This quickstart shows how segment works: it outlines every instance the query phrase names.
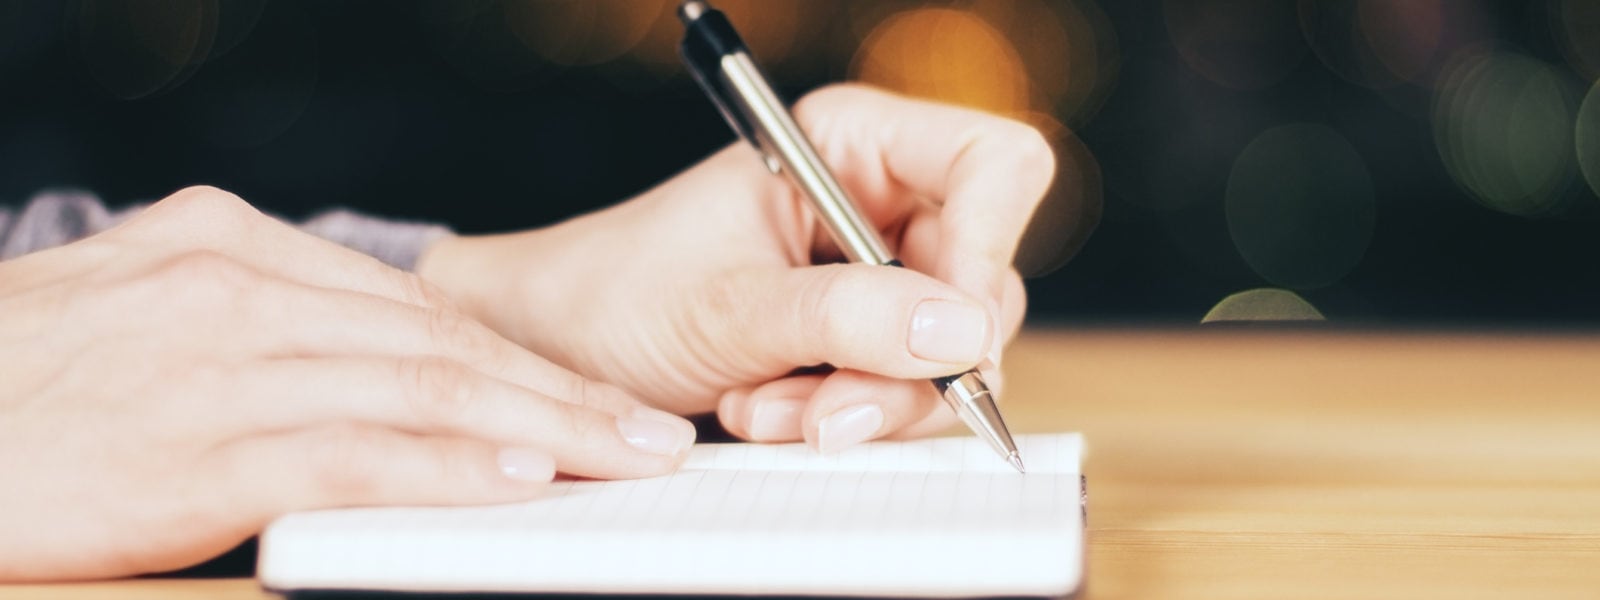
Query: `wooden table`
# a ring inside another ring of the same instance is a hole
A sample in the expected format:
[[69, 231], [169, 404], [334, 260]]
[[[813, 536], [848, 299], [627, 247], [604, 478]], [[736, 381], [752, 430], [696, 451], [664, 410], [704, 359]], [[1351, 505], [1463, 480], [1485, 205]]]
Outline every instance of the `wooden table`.
[[[1399, 334], [1219, 329], [1194, 331], [1031, 330], [1008, 354], [1008, 415], [1018, 431], [1081, 430], [1089, 437], [1090, 598], [1496, 598], [1600, 598], [1600, 337], [1415, 333]], [[47, 599], [267, 599], [250, 580], [137, 580], [55, 586], [0, 587], [0, 596]]]

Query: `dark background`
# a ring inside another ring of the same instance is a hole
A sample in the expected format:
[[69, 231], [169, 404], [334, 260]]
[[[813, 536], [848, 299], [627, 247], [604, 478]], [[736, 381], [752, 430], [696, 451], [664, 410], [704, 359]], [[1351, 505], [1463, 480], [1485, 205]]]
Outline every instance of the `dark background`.
[[[1055, 190], [1023, 246], [1034, 320], [1081, 322], [1194, 322], [1230, 293], [1261, 287], [1292, 288], [1333, 321], [1377, 325], [1591, 326], [1600, 322], [1600, 249], [1595, 194], [1579, 165], [1600, 147], [1600, 94], [1590, 93], [1600, 58], [1600, 13], [1585, 2], [1157, 2], [1029, 1], [729, 1], [722, 4], [790, 98], [829, 82], [857, 78], [1020, 117], [1047, 131], [1073, 175]], [[20, 204], [40, 189], [70, 187], [92, 190], [113, 204], [150, 201], [186, 185], [205, 183], [231, 190], [270, 212], [297, 219], [336, 205], [394, 217], [447, 222], [464, 233], [535, 227], [626, 199], [732, 141], [732, 135], [670, 53], [678, 31], [667, 4], [637, 0], [519, 2], [215, 0], [0, 1], [0, 203]], [[1060, 265], [1092, 229], [1076, 258]]]

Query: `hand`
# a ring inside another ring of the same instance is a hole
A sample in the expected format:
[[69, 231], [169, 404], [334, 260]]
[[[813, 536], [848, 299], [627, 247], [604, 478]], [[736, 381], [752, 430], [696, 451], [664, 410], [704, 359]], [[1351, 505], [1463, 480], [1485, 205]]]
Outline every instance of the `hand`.
[[87, 240], [0, 264], [0, 457], [6, 490], [0, 493], [0, 581], [112, 577], [188, 566], [228, 549], [287, 511], [354, 505], [490, 503], [535, 497], [557, 470], [596, 478], [658, 475], [676, 467], [694, 434], [687, 421], [642, 406], [614, 387], [589, 382], [512, 344], [455, 310], [438, 292], [411, 275], [271, 220], [225, 192], [193, 187], [158, 203], [128, 223]]
[[[617, 384], [645, 401], [684, 415], [715, 410], [726, 428], [739, 436], [762, 441], [806, 440], [826, 451], [878, 436], [927, 434], [954, 423], [926, 378], [963, 371], [987, 359], [988, 381], [997, 387], [1001, 348], [1019, 328], [1026, 301], [1019, 275], [1010, 266], [1022, 231], [1053, 178], [1054, 157], [1040, 133], [1020, 123], [973, 111], [903, 98], [856, 86], [838, 86], [811, 94], [798, 103], [795, 114], [829, 165], [908, 268], [830, 264], [841, 257], [805, 200], [788, 182], [765, 171], [752, 148], [738, 142], [692, 169], [627, 203], [541, 231], [497, 236], [455, 238], [439, 243], [425, 255], [418, 269], [470, 312], [509, 338], [589, 377]], [[797, 368], [823, 363], [837, 368], [829, 373], [791, 374]]]

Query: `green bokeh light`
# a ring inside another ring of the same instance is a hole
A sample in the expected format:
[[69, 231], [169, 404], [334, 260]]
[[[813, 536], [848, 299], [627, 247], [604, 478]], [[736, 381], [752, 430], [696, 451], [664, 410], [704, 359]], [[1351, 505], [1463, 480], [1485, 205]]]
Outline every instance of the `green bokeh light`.
[[1444, 75], [1434, 101], [1434, 134], [1436, 147], [1451, 177], [1485, 207], [1513, 215], [1536, 216], [1554, 211], [1575, 176], [1572, 121], [1575, 95], [1571, 79], [1553, 67], [1519, 54], [1476, 50], [1458, 58]]
[[1580, 169], [1590, 188], [1596, 195], [1600, 197], [1600, 80], [1589, 90], [1578, 111], [1575, 130], [1575, 142], [1576, 156]]
[[1375, 200], [1372, 181], [1363, 159], [1341, 135], [1324, 125], [1303, 123], [1271, 128], [1252, 141], [1235, 161], [1226, 190], [1226, 212], [1229, 231], [1240, 254], [1259, 275], [1279, 285], [1299, 289], [1319, 288], [1338, 281], [1359, 263], [1371, 241], [1375, 218]]
[[1224, 298], [1202, 318], [1201, 323], [1253, 321], [1325, 321], [1324, 315], [1305, 299], [1292, 291], [1274, 288], [1257, 288], [1232, 294]]

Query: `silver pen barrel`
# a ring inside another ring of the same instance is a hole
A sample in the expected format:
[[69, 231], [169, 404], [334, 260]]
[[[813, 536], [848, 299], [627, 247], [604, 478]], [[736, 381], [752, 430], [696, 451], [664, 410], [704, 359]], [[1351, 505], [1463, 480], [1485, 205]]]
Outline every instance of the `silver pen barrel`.
[[871, 225], [860, 214], [821, 159], [747, 53], [740, 51], [723, 56], [721, 67], [728, 83], [738, 92], [736, 96], [747, 116], [756, 123], [756, 137], [769, 169], [784, 175], [804, 192], [845, 255], [853, 262], [883, 265], [891, 263], [894, 258]]
[[[881, 265], [902, 266], [883, 242], [875, 227], [867, 222], [819, 156], [723, 16], [701, 0], [688, 0], [682, 4], [678, 13], [691, 32], [681, 49], [690, 69], [734, 130], [756, 147], [766, 168], [787, 178], [806, 196], [844, 255], [853, 262]], [[1020, 473], [1024, 469], [1016, 446], [980, 373], [976, 370], [932, 380], [936, 388], [960, 419]]]

